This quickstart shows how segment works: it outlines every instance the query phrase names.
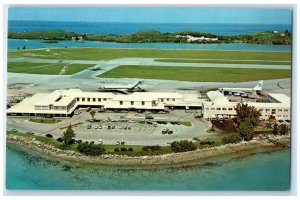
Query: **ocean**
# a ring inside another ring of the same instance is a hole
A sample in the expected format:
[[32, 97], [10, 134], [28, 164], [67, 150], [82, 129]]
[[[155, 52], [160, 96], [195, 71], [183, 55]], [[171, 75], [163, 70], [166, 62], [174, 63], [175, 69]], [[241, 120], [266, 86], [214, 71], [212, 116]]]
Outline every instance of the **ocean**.
[[30, 150], [26, 150], [15, 147], [7, 147], [6, 158], [6, 188], [10, 190], [163, 190], [204, 191], [208, 190], [219, 191], [285, 191], [290, 188], [290, 150], [261, 149], [241, 154], [221, 156], [206, 160], [192, 166], [177, 168], [172, 167], [164, 168], [152, 168], [148, 169], [100, 166], [89, 165], [70, 162], [55, 159]]
[[201, 32], [207, 32], [215, 34], [224, 35], [231, 35], [248, 34], [263, 31], [283, 31], [287, 30], [291, 31], [292, 27], [288, 24], [211, 24], [207, 23], [203, 24], [197, 23], [128, 23], [106, 22], [68, 22], [46, 21], [25, 21], [8, 20], [8, 32], [20, 32], [30, 30], [63, 30], [84, 33], [114, 34], [128, 34], [136, 32], [142, 30], [154, 30], [159, 31], [164, 33], [169, 32], [175, 32], [185, 30], [189, 30]]
[[[119, 23], [97, 22], [64, 22], [42, 21], [9, 21], [8, 22], [8, 32], [18, 32], [32, 30], [44, 30], [55, 29], [85, 33], [117, 34], [127, 34], [136, 32], [141, 30], [150, 29], [164, 32], [173, 32], [185, 30], [190, 30], [204, 32], [208, 32], [216, 34], [227, 35], [249, 34], [255, 32], [271, 30], [283, 31], [287, 30], [291, 31], [291, 25], [281, 24], [200, 24], [178, 23]], [[25, 47], [26, 49], [41, 48], [72, 47], [89, 47], [112, 48], [146, 48], [169, 49], [182, 49], [215, 50], [236, 50], [259, 51], [291, 51], [291, 45], [266, 45], [244, 44], [186, 44], [164, 43], [146, 43], [142, 44], [106, 42], [90, 41], [79, 42], [77, 41], [61, 41], [58, 43], [44, 43], [40, 40], [26, 40], [8, 39], [8, 50], [14, 50]]]

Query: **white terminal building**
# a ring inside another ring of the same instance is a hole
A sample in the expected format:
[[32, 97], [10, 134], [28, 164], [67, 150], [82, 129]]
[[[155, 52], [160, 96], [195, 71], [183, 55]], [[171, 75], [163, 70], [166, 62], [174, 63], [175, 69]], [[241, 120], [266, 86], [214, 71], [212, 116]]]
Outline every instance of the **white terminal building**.
[[[68, 90], [57, 90], [51, 93], [38, 93], [25, 99], [7, 110], [7, 116], [42, 116], [65, 117], [71, 117], [76, 109], [79, 107], [92, 107], [102, 108], [108, 110], [144, 110], [161, 111], [169, 108], [180, 109], [194, 109], [201, 110], [202, 114], [205, 119], [233, 118], [236, 114], [235, 108], [239, 101], [233, 101], [228, 98], [222, 93], [218, 91], [211, 91], [207, 92], [207, 97], [203, 96], [199, 93], [191, 93], [185, 92], [181, 93], [175, 92], [171, 93], [159, 92], [137, 92], [129, 94], [118, 94], [107, 92], [84, 92], [78, 89], [70, 89]], [[290, 98], [283, 94], [268, 94], [266, 100], [263, 102], [244, 101], [239, 103], [246, 103], [250, 106], [253, 106], [261, 111], [261, 119], [267, 119], [272, 116], [279, 120], [290, 120]]]

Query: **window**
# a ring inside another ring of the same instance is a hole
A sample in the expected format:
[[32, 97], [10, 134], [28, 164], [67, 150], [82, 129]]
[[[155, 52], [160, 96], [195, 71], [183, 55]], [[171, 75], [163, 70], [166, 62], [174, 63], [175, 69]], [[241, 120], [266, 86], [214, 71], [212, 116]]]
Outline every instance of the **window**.
[[209, 108], [206, 108], [206, 110], [209, 110]]
[[96, 98], [93, 98], [93, 102], [97, 101], [96, 100]]
[[226, 108], [222, 108], [222, 110], [228, 110]]
[[233, 108], [228, 108], [228, 110], [233, 110]]
[[108, 99], [104, 98], [103, 97], [103, 101], [106, 101]]
[[270, 110], [271, 109], [266, 109], [266, 112], [269, 112]]
[[172, 99], [172, 101], [175, 101], [175, 99]]
[[278, 109], [279, 112], [282, 112], [282, 109]]
[[83, 103], [85, 100], [85, 98], [82, 98]]
[[77, 98], [77, 101], [80, 101], [80, 98]]
[[169, 98], [167, 98], [167, 101], [169, 101]]
[[211, 108], [211, 110], [215, 110], [215, 108]]
[[217, 110], [221, 110], [221, 108], [217, 108]]
[[87, 101], [90, 102], [90, 98], [87, 98]]
[[164, 102], [164, 99], [162, 97], [161, 102]]
[[278, 115], [278, 117], [281, 117], [281, 115]]
[[120, 101], [120, 105], [123, 105], [123, 101]]
[[134, 105], [134, 101], [131, 101], [131, 105]]
[[101, 98], [98, 98], [98, 102], [101, 102]]
[[259, 109], [260, 112], [264, 111], [262, 110], [264, 109]]
[[143, 105], [145, 105], [145, 102], [143, 101], [140, 103]]
[[272, 109], [272, 112], [276, 111], [276, 109]]
[[284, 109], [284, 112], [288, 112], [288, 109]]

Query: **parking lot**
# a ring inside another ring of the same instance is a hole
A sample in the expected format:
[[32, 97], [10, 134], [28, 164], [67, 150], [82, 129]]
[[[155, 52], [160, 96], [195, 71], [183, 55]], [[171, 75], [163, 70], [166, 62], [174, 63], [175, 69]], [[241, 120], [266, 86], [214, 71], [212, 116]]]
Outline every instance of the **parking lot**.
[[195, 137], [199, 138], [212, 136], [212, 133], [207, 133], [206, 130], [210, 127], [210, 123], [194, 118], [195, 112], [190, 112], [188, 113], [183, 110], [175, 110], [168, 113], [153, 114], [149, 112], [150, 113], [125, 112], [121, 113], [111, 112], [96, 112], [93, 120], [89, 112], [82, 110], [71, 118], [63, 118], [61, 122], [53, 124], [46, 124], [36, 123], [28, 121], [28, 118], [7, 118], [7, 130], [14, 128], [21, 132], [32, 131], [36, 135], [42, 135], [51, 134], [55, 138], [60, 137], [69, 124], [76, 125], [72, 127], [76, 135], [76, 139], [80, 139], [84, 141], [93, 141], [96, 143], [103, 141], [104, 144], [115, 144], [119, 142], [125, 142], [125, 144], [148, 145], [166, 145], [172, 141], [185, 139], [190, 140]]

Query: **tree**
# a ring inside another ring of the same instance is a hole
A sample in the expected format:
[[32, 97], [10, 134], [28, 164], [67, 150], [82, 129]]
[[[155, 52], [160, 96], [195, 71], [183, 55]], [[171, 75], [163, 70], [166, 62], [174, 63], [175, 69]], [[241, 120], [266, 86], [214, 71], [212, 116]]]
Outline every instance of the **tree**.
[[237, 129], [237, 131], [245, 141], [249, 141], [253, 138], [254, 132], [254, 128], [252, 124], [248, 121], [244, 121], [240, 123]]
[[259, 122], [259, 118], [261, 115], [260, 111], [258, 110], [253, 106], [248, 106], [248, 104], [242, 104], [238, 103], [236, 108], [237, 118], [237, 123], [240, 124], [241, 122], [248, 121], [252, 124], [253, 127], [255, 127], [257, 126]]
[[279, 133], [279, 128], [277, 123], [275, 123], [274, 126], [273, 131], [272, 131], [274, 135], [278, 135]]
[[72, 127], [71, 124], [70, 124], [67, 129], [63, 134], [62, 137], [62, 141], [67, 145], [69, 145], [73, 144], [74, 140], [73, 138], [76, 136], [73, 130], [72, 131]]
[[27, 49], [26, 48], [26, 46], [23, 46], [23, 50]]
[[182, 141], [175, 141], [171, 143], [171, 149], [176, 152], [183, 152], [196, 150], [197, 148], [194, 143], [193, 143], [190, 141], [184, 140], [180, 140]]
[[287, 125], [285, 124], [281, 124], [279, 127], [279, 133], [280, 135], [284, 135], [287, 134], [289, 129]]
[[232, 144], [237, 143], [243, 140], [242, 139], [242, 138], [240, 134], [234, 133], [235, 134], [231, 134], [223, 137], [222, 140], [222, 144]]
[[20, 50], [20, 47], [18, 47], [17, 50]]
[[94, 110], [91, 110], [90, 113], [91, 116], [94, 121], [94, 117], [96, 113]]

